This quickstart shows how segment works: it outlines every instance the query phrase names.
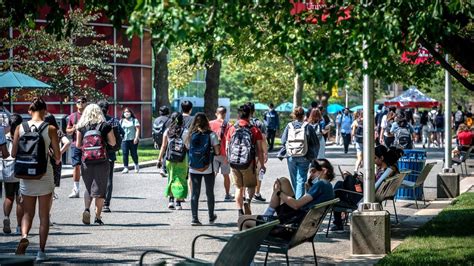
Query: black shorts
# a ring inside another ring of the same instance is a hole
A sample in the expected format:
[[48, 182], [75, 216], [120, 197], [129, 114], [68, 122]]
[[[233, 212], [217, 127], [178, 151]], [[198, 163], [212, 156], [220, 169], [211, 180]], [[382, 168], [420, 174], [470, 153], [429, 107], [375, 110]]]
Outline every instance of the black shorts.
[[19, 196], [19, 192], [20, 184], [19, 182], [15, 182], [11, 183], [4, 183], [6, 197], [12, 197]]

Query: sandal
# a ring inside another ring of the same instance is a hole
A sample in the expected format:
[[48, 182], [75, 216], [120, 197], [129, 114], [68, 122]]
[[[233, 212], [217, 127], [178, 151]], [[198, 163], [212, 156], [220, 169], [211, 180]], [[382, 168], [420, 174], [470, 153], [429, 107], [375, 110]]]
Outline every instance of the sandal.
[[29, 242], [27, 238], [22, 238], [19, 243], [15, 252], [15, 255], [24, 255], [29, 244]]

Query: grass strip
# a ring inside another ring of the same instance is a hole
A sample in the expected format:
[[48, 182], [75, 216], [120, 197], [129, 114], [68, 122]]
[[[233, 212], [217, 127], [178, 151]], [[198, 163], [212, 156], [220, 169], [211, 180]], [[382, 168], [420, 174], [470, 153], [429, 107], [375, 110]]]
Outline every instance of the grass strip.
[[[138, 152], [139, 162], [144, 162], [148, 161], [155, 160], [157, 159], [159, 154], [159, 150], [157, 150], [152, 146], [154, 145], [139, 145], [138, 148]], [[122, 151], [121, 149], [117, 154], [117, 159], [116, 163], [123, 164], [123, 160]], [[131, 156], [129, 156], [129, 165], [133, 166], [133, 162]]]

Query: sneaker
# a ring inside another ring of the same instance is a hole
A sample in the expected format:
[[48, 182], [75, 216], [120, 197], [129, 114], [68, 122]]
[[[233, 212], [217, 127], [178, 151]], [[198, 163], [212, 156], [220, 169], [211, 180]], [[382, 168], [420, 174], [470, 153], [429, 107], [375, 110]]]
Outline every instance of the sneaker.
[[111, 211], [109, 207], [110, 206], [104, 205], [102, 211], [103, 212], [107, 213], [111, 213]]
[[73, 189], [71, 193], [68, 197], [71, 198], [79, 198], [79, 190]]
[[193, 219], [191, 223], [191, 226], [202, 226], [202, 224], [199, 220], [195, 219]]
[[175, 209], [175, 206], [173, 202], [169, 202], [168, 205], [168, 209], [173, 210]]
[[84, 210], [83, 214], [82, 215], [82, 221], [85, 225], [89, 225], [90, 223], [90, 217], [91, 219], [90, 212], [88, 210]]
[[104, 225], [103, 220], [102, 222], [101, 217], [96, 217], [94, 221], [94, 224], [101, 226]]
[[3, 231], [5, 234], [9, 234], [11, 233], [10, 220], [9, 218], [4, 218], [3, 223]]
[[230, 202], [234, 200], [234, 197], [230, 194], [226, 194], [224, 200], [224, 202]]
[[45, 252], [39, 251], [38, 252], [36, 257], [36, 261], [38, 262], [47, 261], [50, 259], [46, 256]]
[[181, 202], [179, 201], [177, 201], [175, 206], [176, 210], [182, 210]]
[[257, 195], [258, 194], [255, 194], [253, 200], [254, 198], [254, 201], [266, 202], [266, 199], [261, 196], [261, 194]]
[[163, 168], [159, 169], [159, 174], [164, 178], [168, 177], [167, 176], [167, 175], [163, 169], [161, 169]]
[[212, 224], [210, 225], [214, 224], [217, 218], [217, 216], [215, 213], [209, 220], [209, 224]]
[[135, 164], [135, 171], [134, 169], [135, 173], [139, 173], [140, 168], [138, 164]]
[[332, 232], [344, 232], [344, 228], [341, 224], [340, 226], [338, 225], [333, 225], [332, 228], [331, 226], [329, 231]]
[[249, 202], [245, 201], [243, 205], [244, 209], [244, 214], [247, 215], [251, 215], [251, 211]]
[[129, 172], [128, 168], [126, 167], [124, 167], [123, 171], [122, 169], [122, 174], [125, 174]]
[[29, 244], [29, 242], [27, 238], [22, 238], [19, 243], [15, 252], [15, 255], [24, 255]]

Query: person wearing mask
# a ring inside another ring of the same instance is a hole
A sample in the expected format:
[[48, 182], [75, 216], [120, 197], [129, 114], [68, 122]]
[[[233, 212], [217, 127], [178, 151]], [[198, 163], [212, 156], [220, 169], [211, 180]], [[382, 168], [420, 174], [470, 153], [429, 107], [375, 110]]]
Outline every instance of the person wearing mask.
[[[251, 115], [251, 108], [247, 105], [241, 105], [238, 111], [238, 120], [235, 125], [228, 130], [226, 139], [227, 141], [227, 158], [230, 164], [232, 180], [236, 188], [235, 200], [238, 208], [239, 216], [245, 214], [251, 214], [250, 202], [254, 195], [257, 182], [257, 163], [255, 159], [257, 157], [261, 169], [266, 172], [265, 161], [265, 151], [262, 150], [263, 144], [263, 139], [261, 131], [256, 127], [252, 125], [250, 121]], [[248, 199], [244, 200], [244, 195], [246, 188], [248, 192]]]
[[[159, 117], [156, 118], [153, 124], [152, 137], [153, 137], [154, 145], [155, 149], [160, 149], [162, 145], [162, 141], [163, 139], [164, 133], [171, 123], [172, 122], [170, 118], [170, 111], [168, 107], [166, 106], [161, 106], [159, 110]], [[166, 177], [167, 175], [166, 167], [166, 163], [164, 160], [161, 164], [162, 166], [163, 167], [159, 169], [161, 177]]]
[[[164, 133], [163, 140], [158, 159], [157, 167], [162, 168], [163, 161], [167, 164], [167, 168], [169, 172], [167, 185], [165, 191], [165, 196], [167, 196], [169, 201], [168, 206], [169, 209], [173, 209], [182, 210], [182, 203], [187, 196], [188, 192], [187, 179], [189, 170], [187, 154], [187, 149], [185, 145], [185, 141], [188, 135], [188, 129], [185, 128], [183, 116], [181, 113], [175, 112], [170, 116], [171, 123]], [[165, 157], [168, 158], [166, 161]]]
[[344, 153], [346, 154], [348, 153], [348, 149], [351, 142], [351, 127], [353, 122], [353, 118], [348, 108], [345, 108], [341, 119], [341, 134], [343, 142], [344, 149]]
[[[376, 168], [375, 180], [376, 182], [375, 186], [376, 190], [386, 178], [392, 177], [399, 173], [397, 162], [404, 152], [394, 147], [388, 148], [384, 145], [375, 146], [375, 154], [374, 161]], [[364, 196], [345, 192], [339, 189], [362, 193], [363, 184], [361, 179], [359, 176], [353, 175], [346, 171], [342, 173], [343, 177], [343, 181], [338, 181], [334, 186], [335, 196], [341, 200], [337, 205], [351, 208], [357, 205]], [[333, 225], [330, 229], [330, 231], [337, 232], [344, 231], [342, 216], [342, 212], [333, 211]]]
[[[305, 195], [305, 183], [307, 180], [308, 169], [311, 161], [317, 158], [320, 144], [313, 126], [304, 121], [304, 109], [301, 107], [296, 107], [293, 112], [293, 121], [289, 123], [285, 128], [282, 135], [282, 145], [286, 146], [288, 168], [292, 184], [296, 199], [299, 199]], [[318, 108], [313, 108], [309, 116], [311, 120], [315, 120], [318, 113], [320, 115]]]
[[[22, 205], [24, 213], [21, 223], [21, 239], [17, 247], [15, 254], [20, 255], [24, 255], [29, 244], [28, 235], [31, 228], [36, 209], [36, 202], [39, 202], [39, 214], [40, 224], [39, 229], [40, 249], [37, 254], [36, 261], [43, 261], [48, 260], [45, 251], [46, 244], [49, 232], [50, 222], [49, 223], [52, 196], [55, 188], [53, 170], [50, 163], [46, 163], [46, 173], [39, 179], [20, 179], [20, 194], [22, 198]], [[24, 123], [16, 128], [14, 135], [12, 151], [12, 157], [16, 159], [19, 149], [20, 138], [32, 127], [38, 129], [46, 147], [51, 147], [53, 150], [53, 157], [56, 164], [60, 164], [60, 152], [58, 135], [55, 127], [44, 123], [47, 107], [45, 101], [41, 98], [35, 97], [29, 107], [29, 112], [32, 117], [30, 121]], [[50, 161], [47, 148], [44, 157]]]
[[73, 188], [69, 198], [79, 198], [80, 192], [80, 180], [81, 174], [80, 169], [82, 158], [82, 151], [76, 147], [76, 133], [77, 129], [76, 125], [81, 117], [83, 111], [87, 105], [87, 101], [86, 97], [78, 97], [76, 101], [76, 105], [77, 111], [69, 115], [67, 119], [67, 123], [66, 134], [72, 136], [71, 151], [72, 155], [71, 157], [73, 169]]
[[215, 173], [220, 172], [223, 176], [224, 180], [224, 184], [225, 194], [224, 201], [228, 202], [234, 199], [230, 192], [230, 167], [229, 163], [227, 159], [226, 150], [226, 136], [228, 131], [232, 126], [229, 122], [225, 120], [227, 112], [227, 109], [223, 106], [219, 106], [216, 110], [215, 114], [217, 118], [209, 122], [210, 127], [213, 132], [219, 137], [220, 145], [220, 154], [214, 157], [214, 169]]
[[277, 112], [275, 111], [273, 102], [269, 104], [269, 109], [264, 115], [264, 122], [266, 126], [267, 130], [267, 137], [268, 151], [272, 151], [274, 148], [274, 142], [277, 130], [279, 129], [280, 125], [279, 116]]
[[[7, 154], [3, 155], [3, 157], [8, 155], [8, 158], [2, 158], [2, 169], [1, 173], [3, 177], [2, 179], [4, 183], [5, 191], [5, 198], [3, 204], [4, 219], [3, 220], [3, 233], [8, 234], [12, 233], [11, 228], [10, 215], [13, 208], [13, 205], [16, 201], [16, 209], [17, 227], [16, 232], [19, 233], [21, 232], [21, 223], [23, 212], [22, 204], [20, 204], [20, 179], [15, 178], [14, 169], [14, 158], [9, 155], [12, 151], [13, 143], [13, 137], [16, 130], [17, 126], [21, 125], [23, 118], [18, 114], [12, 114], [9, 119], [9, 127], [7, 127], [6, 142], [6, 146], [8, 150]], [[2, 188], [0, 184], [0, 191]]]
[[[259, 143], [261, 143], [262, 147], [260, 148], [264, 153], [264, 158], [265, 164], [268, 160], [268, 151], [267, 142], [265, 142], [265, 140], [267, 137], [267, 129], [265, 123], [261, 121], [256, 117], [255, 116], [255, 106], [252, 102], [248, 102], [246, 103], [250, 108], [251, 112], [250, 119], [251, 124], [259, 129], [262, 135], [263, 141]], [[257, 177], [257, 185], [255, 189], [255, 193], [253, 199], [253, 200], [261, 202], [265, 202], [266, 200], [267, 199], [263, 198], [260, 192], [261, 188], [261, 184], [260, 175], [258, 179]], [[260, 173], [261, 169], [260, 165], [258, 163], [257, 165], [257, 173]]]
[[[306, 215], [315, 205], [334, 199], [334, 191], [331, 182], [335, 177], [333, 167], [329, 161], [325, 159], [312, 160], [309, 169], [309, 177], [305, 185], [305, 194], [300, 199], [295, 198], [295, 193], [288, 179], [284, 177], [276, 179], [273, 186], [273, 191], [269, 205], [262, 215], [245, 215], [238, 218], [238, 226], [243, 230], [257, 226], [257, 221], [270, 221], [278, 219], [282, 225], [290, 224], [294, 227], [299, 225], [303, 220]], [[270, 232], [272, 236], [285, 239], [289, 239], [293, 236], [294, 231], [279, 230]]]
[[[107, 123], [102, 110], [97, 104], [90, 104], [85, 108], [82, 116], [77, 125], [77, 146], [83, 149], [83, 161], [81, 165], [81, 170], [83, 174], [83, 179], [86, 189], [84, 193], [84, 203], [85, 207], [82, 216], [82, 221], [85, 225], [89, 225], [91, 216], [90, 209], [93, 199], [95, 204], [95, 217], [94, 224], [99, 225], [104, 225], [101, 215], [107, 191], [108, 175], [110, 172], [110, 163], [107, 157], [107, 145], [113, 148], [116, 144], [116, 140], [111, 125]], [[86, 148], [91, 148], [90, 155], [86, 152]], [[91, 154], [99, 149], [104, 152]], [[88, 138], [94, 138], [93, 144]]]
[[[45, 122], [55, 127], [57, 131], [59, 143], [60, 143], [60, 152], [61, 156], [66, 153], [70, 146], [71, 142], [59, 127], [56, 121], [56, 119], [53, 114], [48, 114], [45, 118]], [[50, 146], [49, 148], [49, 153], [51, 165], [53, 169], [54, 181], [55, 187], [60, 187], [61, 174], [62, 168], [62, 162], [56, 164], [53, 157], [54, 151]], [[53, 203], [58, 197], [55, 192], [53, 195]], [[53, 222], [50, 216], [50, 225], [53, 225]], [[51, 204], [51, 210], [53, 205]]]
[[352, 128], [352, 132], [351, 134], [356, 147], [357, 157], [356, 163], [355, 164], [354, 173], [357, 173], [359, 169], [361, 166], [363, 158], [363, 114], [362, 110], [358, 110], [354, 115], [354, 121], [351, 127]]
[[312, 128], [313, 128], [317, 138], [318, 144], [311, 148], [319, 147], [319, 150], [316, 150], [317, 154], [316, 158], [319, 159], [324, 159], [325, 157], [325, 146], [326, 142], [324, 136], [323, 130], [325, 122], [324, 121], [322, 117], [322, 115], [319, 109], [320, 108], [313, 108], [310, 113], [309, 118], [308, 116], [307, 121]]
[[135, 174], [139, 172], [139, 165], [138, 148], [140, 132], [140, 122], [135, 116], [133, 112], [130, 108], [126, 107], [123, 111], [121, 120], [120, 121], [120, 125], [124, 131], [124, 136], [122, 142], [122, 147], [124, 168], [122, 172], [124, 174], [129, 172], [129, 152], [131, 156], [134, 163]]
[[218, 136], [210, 129], [208, 119], [204, 113], [197, 113], [192, 122], [186, 141], [189, 148], [188, 154], [189, 156], [189, 171], [192, 184], [191, 208], [192, 212], [192, 226], [198, 226], [202, 225], [198, 217], [198, 208], [202, 179], [204, 178], [205, 183], [209, 218], [209, 223], [213, 225], [218, 216], [214, 213], [215, 199], [214, 194], [215, 174], [213, 168], [213, 155], [220, 155], [220, 145]]
[[[110, 205], [112, 197], [113, 187], [113, 178], [115, 162], [117, 158], [116, 155], [116, 151], [112, 147], [108, 147], [107, 152], [107, 156], [109, 164], [109, 169], [107, 183], [106, 194], [103, 208], [103, 212], [107, 213], [111, 212]], [[109, 105], [108, 100], [102, 100], [98, 102], [98, 105], [102, 111], [103, 116], [104, 115], [106, 122], [112, 129], [116, 142], [116, 146], [121, 146], [120, 140], [123, 139], [120, 137], [126, 135], [120, 124], [120, 120], [115, 117], [108, 115]]]
[[192, 116], [193, 106], [192, 102], [186, 100], [181, 103], [181, 108], [184, 121], [184, 124], [187, 129], [190, 127], [194, 118], [194, 116]]
[[429, 122], [428, 111], [426, 110], [424, 110], [421, 115], [420, 119], [421, 131], [422, 141], [423, 149], [426, 149], [426, 144], [428, 148], [431, 146], [431, 142], [430, 133]]

